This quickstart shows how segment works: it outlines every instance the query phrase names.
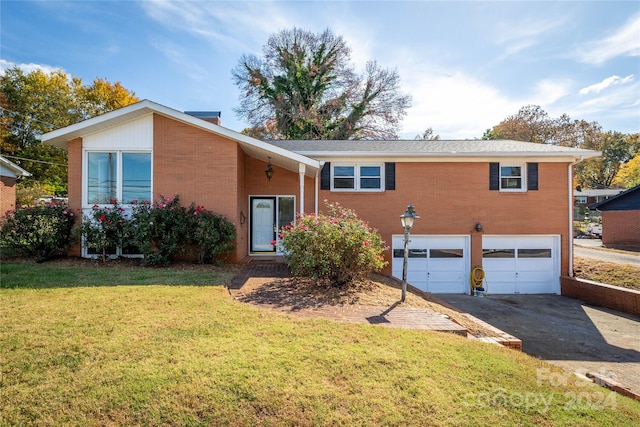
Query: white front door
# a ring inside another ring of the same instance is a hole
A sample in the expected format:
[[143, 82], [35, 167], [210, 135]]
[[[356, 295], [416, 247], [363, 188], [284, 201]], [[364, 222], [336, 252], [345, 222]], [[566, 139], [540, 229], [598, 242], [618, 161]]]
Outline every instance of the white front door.
[[251, 252], [275, 252], [275, 248], [272, 243], [275, 239], [276, 235], [275, 210], [275, 197], [251, 197], [251, 241], [250, 248]]

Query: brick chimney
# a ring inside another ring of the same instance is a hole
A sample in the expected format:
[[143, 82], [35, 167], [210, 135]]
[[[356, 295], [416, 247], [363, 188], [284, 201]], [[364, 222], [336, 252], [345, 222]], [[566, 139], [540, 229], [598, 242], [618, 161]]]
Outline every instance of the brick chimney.
[[187, 114], [217, 125], [221, 125], [221, 111], [185, 111], [185, 114]]

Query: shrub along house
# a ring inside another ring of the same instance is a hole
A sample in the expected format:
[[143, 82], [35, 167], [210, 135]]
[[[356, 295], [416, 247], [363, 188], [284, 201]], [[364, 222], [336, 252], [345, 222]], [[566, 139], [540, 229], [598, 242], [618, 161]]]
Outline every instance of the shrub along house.
[[[260, 141], [217, 125], [219, 114], [186, 114], [146, 100], [41, 136], [43, 141], [69, 150], [69, 202], [72, 208], [86, 210], [115, 198], [126, 206], [133, 198], [140, 200], [179, 194], [185, 205], [194, 202], [226, 216], [235, 223], [238, 233], [234, 259], [239, 260], [249, 256], [279, 255], [271, 241], [277, 238], [277, 229], [295, 220], [296, 213], [322, 211], [325, 199], [353, 209], [375, 229], [392, 248], [386, 255], [389, 265], [386, 272], [398, 276], [402, 269], [401, 249], [404, 235], [399, 218], [411, 202], [420, 216], [411, 231], [408, 282], [428, 292], [468, 293], [471, 268], [482, 267], [485, 271], [489, 293], [560, 293], [559, 277], [572, 272], [572, 165], [599, 152], [515, 141]], [[78, 246], [71, 255], [87, 254]]]

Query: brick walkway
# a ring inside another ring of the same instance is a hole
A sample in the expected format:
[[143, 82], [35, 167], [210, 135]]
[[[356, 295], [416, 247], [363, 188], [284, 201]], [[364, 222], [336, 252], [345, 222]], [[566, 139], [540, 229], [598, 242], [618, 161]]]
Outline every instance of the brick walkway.
[[[364, 323], [401, 328], [428, 330], [454, 333], [467, 337], [467, 330], [444, 315], [428, 309], [407, 307], [399, 307], [395, 304], [389, 307], [353, 306], [324, 306], [309, 308], [296, 308], [289, 306], [283, 306], [275, 301], [273, 303], [263, 302], [259, 306], [306, 318], [321, 318], [343, 322]], [[232, 281], [229, 291], [232, 296], [239, 300], [251, 293], [251, 286], [245, 286], [249, 278], [261, 279], [289, 277], [286, 265], [277, 258], [247, 260], [241, 270]]]

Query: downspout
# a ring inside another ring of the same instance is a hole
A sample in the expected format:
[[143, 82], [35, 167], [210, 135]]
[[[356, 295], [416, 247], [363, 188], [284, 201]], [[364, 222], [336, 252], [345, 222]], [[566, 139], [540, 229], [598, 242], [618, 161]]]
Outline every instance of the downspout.
[[324, 165], [324, 162], [320, 162], [320, 168], [316, 171], [315, 178], [315, 196], [314, 209], [316, 217], [318, 215], [319, 199], [319, 175], [321, 170]]
[[300, 206], [299, 213], [302, 215], [304, 212], [304, 180], [306, 167], [303, 163], [299, 163], [299, 184], [300, 190], [299, 188], [300, 196]]
[[573, 224], [573, 218], [574, 214], [573, 207], [574, 206], [573, 199], [573, 166], [583, 160], [583, 156], [580, 156], [580, 159], [568, 164], [568, 184], [569, 192], [568, 190], [569, 208], [569, 235], [568, 233], [569, 241], [569, 260], [568, 271], [569, 277], [574, 277], [573, 266], [574, 247]]

